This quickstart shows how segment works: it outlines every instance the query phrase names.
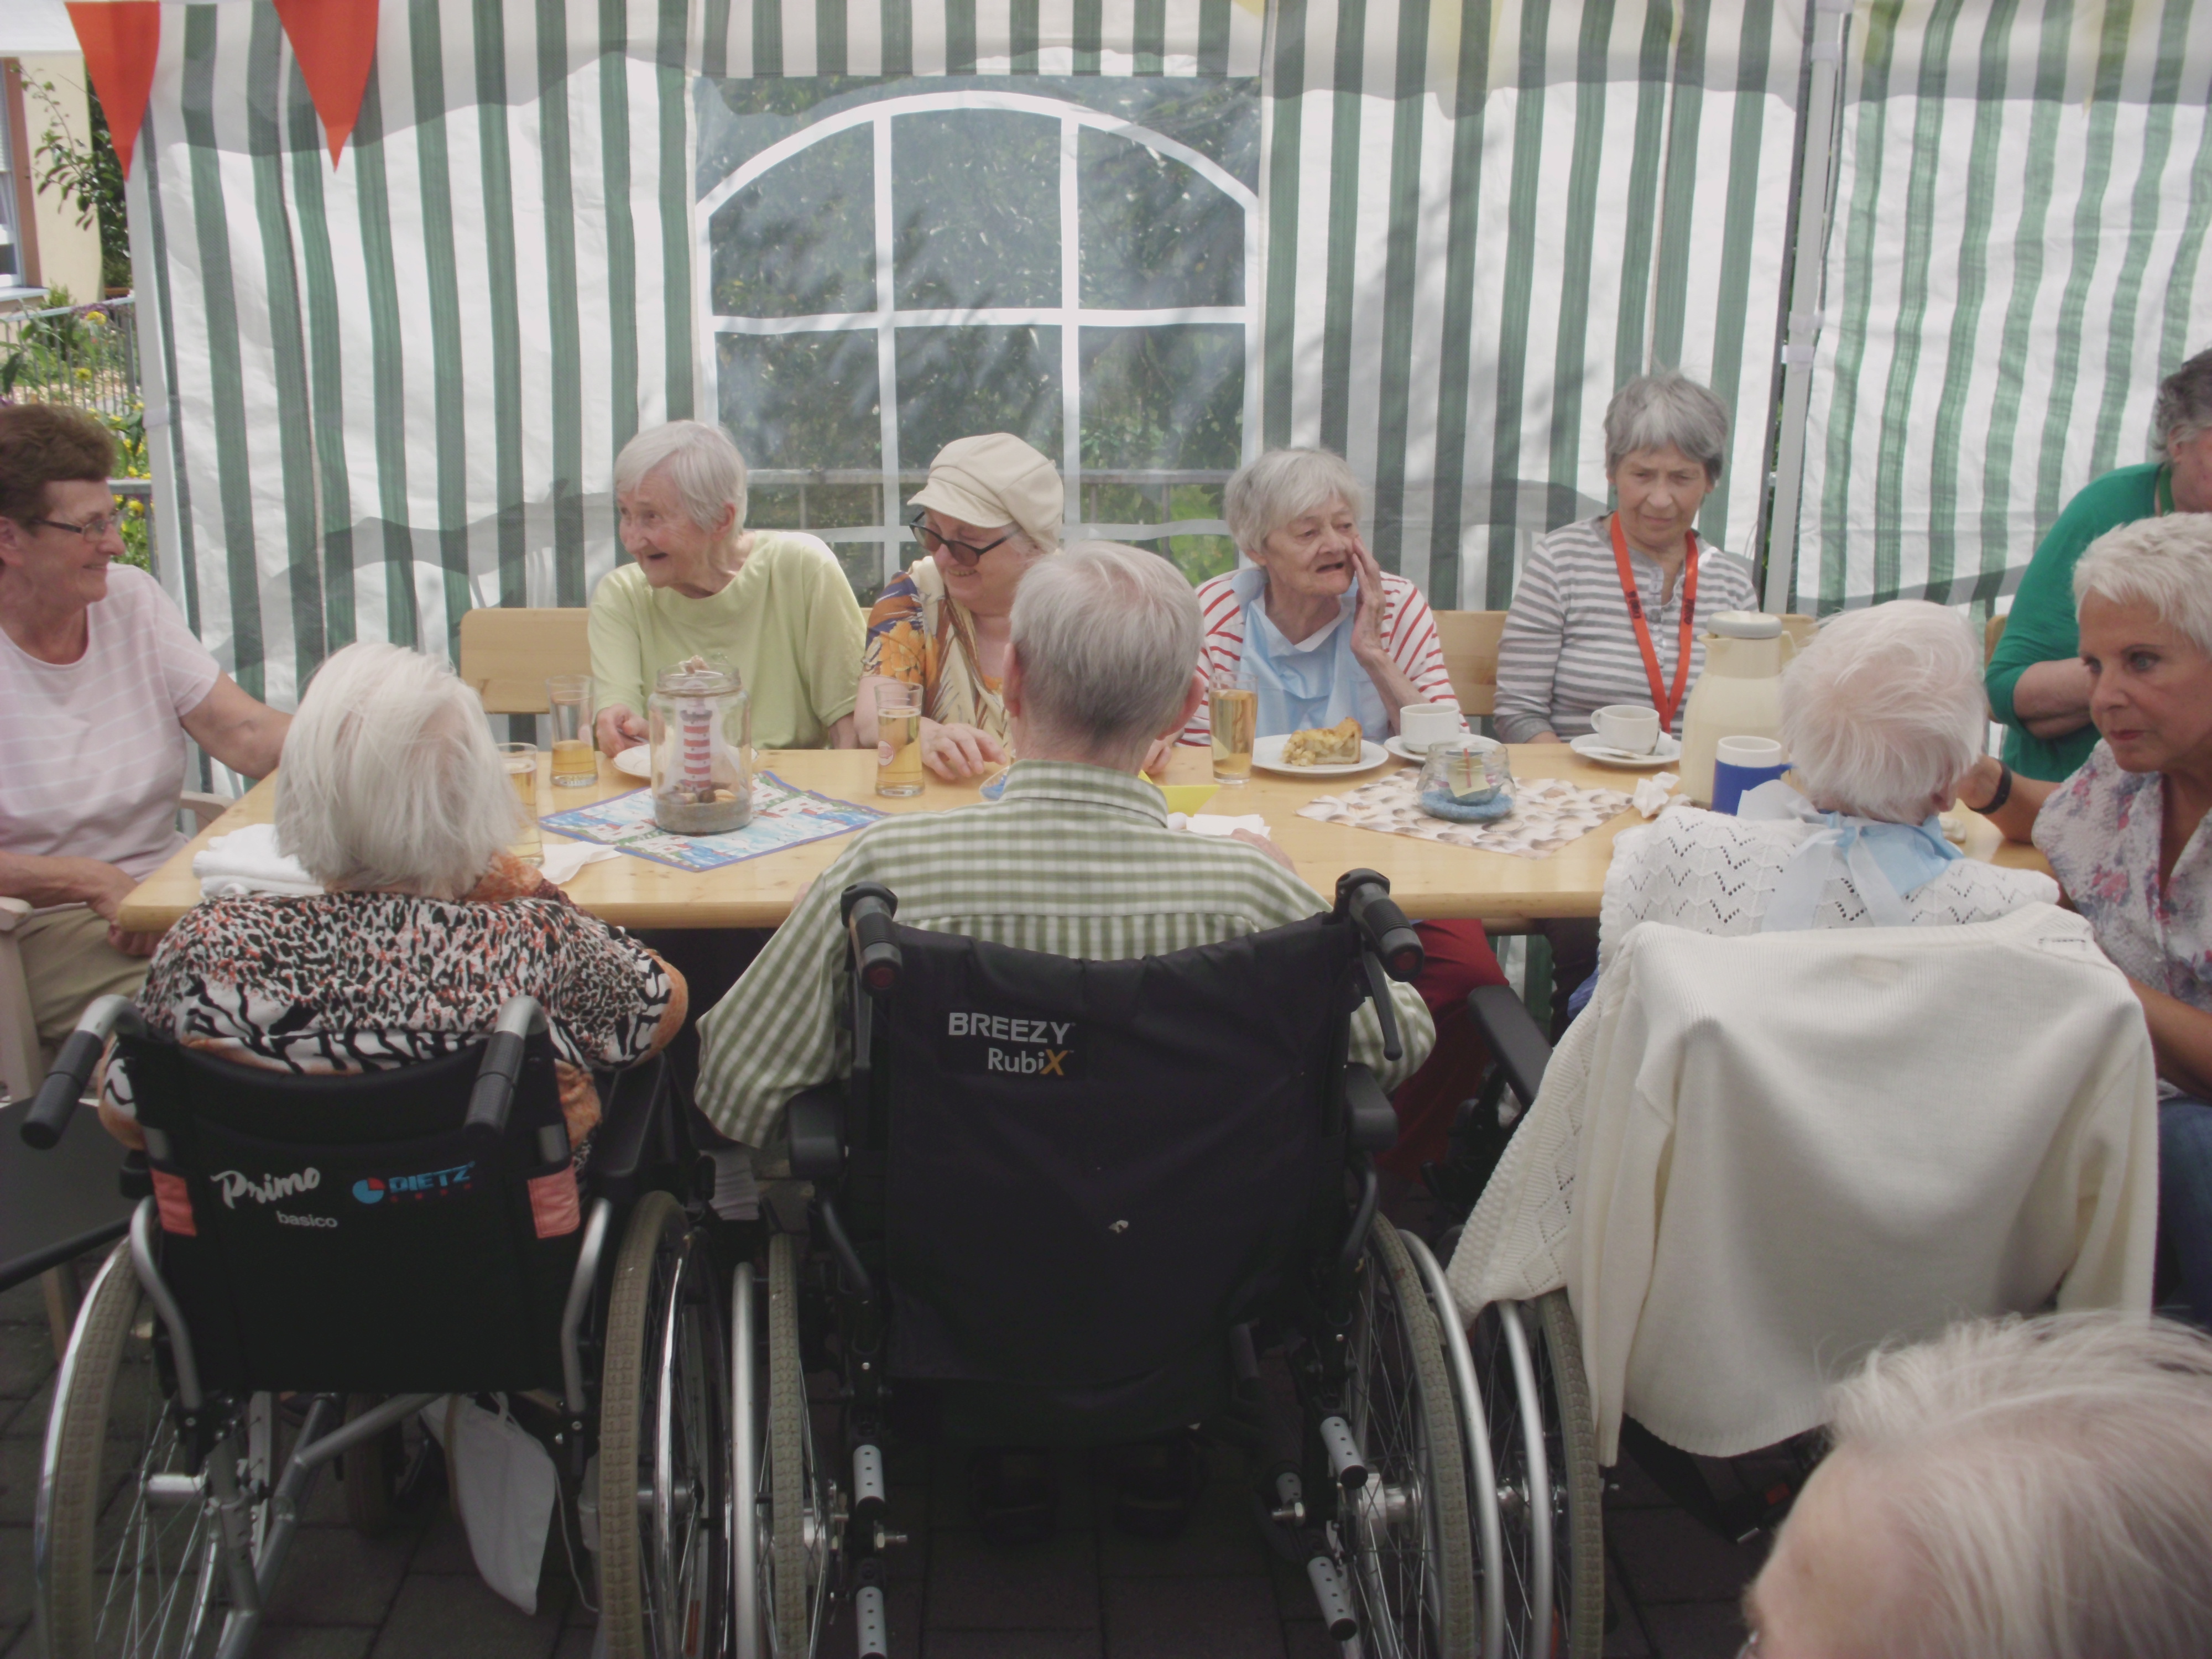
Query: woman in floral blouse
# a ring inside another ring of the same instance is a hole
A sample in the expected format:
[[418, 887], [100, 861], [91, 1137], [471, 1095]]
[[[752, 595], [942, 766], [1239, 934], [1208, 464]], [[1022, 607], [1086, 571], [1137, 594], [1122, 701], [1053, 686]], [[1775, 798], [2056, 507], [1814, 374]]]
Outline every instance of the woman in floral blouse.
[[[650, 951], [575, 908], [557, 888], [507, 854], [519, 812], [476, 696], [441, 663], [392, 645], [360, 643], [333, 654], [311, 684], [293, 724], [276, 787], [277, 842], [327, 888], [320, 896], [221, 898], [196, 906], [162, 939], [137, 1002], [153, 1030], [234, 1061], [316, 1074], [376, 1071], [444, 1056], [483, 1036], [508, 998], [528, 994], [548, 1016], [564, 1116], [580, 1160], [602, 1109], [592, 1073], [635, 1063], [662, 1046], [682, 1024], [687, 1001], [684, 980]], [[103, 1117], [118, 1138], [137, 1144], [127, 1079], [111, 1072]]]
[[2100, 537], [2084, 554], [2073, 576], [2082, 659], [2090, 676], [2092, 719], [2102, 738], [2081, 769], [2061, 784], [2015, 776], [2002, 763], [1985, 759], [1961, 795], [2017, 839], [2031, 838], [2049, 860], [2069, 898], [2092, 924], [2102, 950], [2126, 975], [2143, 1009], [2160, 1072], [2160, 1227], [2179, 1268], [2183, 1292], [2197, 1321], [2212, 1327], [2212, 837], [2205, 825], [2212, 804], [2212, 514], [2178, 514], [2131, 524]]

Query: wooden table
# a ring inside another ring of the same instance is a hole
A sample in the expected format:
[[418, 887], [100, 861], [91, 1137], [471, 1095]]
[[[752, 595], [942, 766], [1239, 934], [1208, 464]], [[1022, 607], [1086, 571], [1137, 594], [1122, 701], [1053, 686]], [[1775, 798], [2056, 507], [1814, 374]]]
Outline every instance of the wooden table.
[[[1255, 773], [1249, 785], [1220, 792], [1205, 811], [1260, 814], [1304, 877], [1326, 895], [1343, 871], [1364, 866], [1384, 873], [1409, 915], [1434, 919], [1477, 917], [1504, 923], [1596, 915], [1614, 837], [1640, 820], [1632, 810], [1549, 857], [1537, 860], [1454, 847], [1303, 818], [1296, 810], [1318, 794], [1334, 793], [1385, 775], [1381, 769], [1348, 779], [1299, 781]], [[709, 872], [693, 873], [629, 855], [586, 865], [566, 887], [579, 906], [610, 921], [632, 928], [775, 927], [787, 916], [799, 890], [832, 861], [848, 840], [837, 836]], [[792, 784], [891, 812], [939, 810], [979, 802], [977, 788], [930, 781], [921, 797], [896, 800], [875, 797], [872, 751], [761, 751], [756, 764]], [[198, 899], [191, 858], [209, 838], [272, 816], [274, 782], [265, 780], [138, 887], [122, 906], [118, 922], [126, 932], [162, 932]], [[1516, 745], [1510, 751], [1516, 778], [1563, 777], [1585, 786], [1628, 789], [1635, 775], [1587, 763], [1563, 745]], [[556, 811], [641, 787], [602, 758], [596, 787], [553, 790], [540, 756], [540, 813]], [[2032, 847], [2005, 842], [1992, 823], [1969, 813], [1968, 854], [2013, 867], [2048, 868]], [[1179, 747], [1167, 781], [1205, 782], [1212, 777], [1207, 751]]]

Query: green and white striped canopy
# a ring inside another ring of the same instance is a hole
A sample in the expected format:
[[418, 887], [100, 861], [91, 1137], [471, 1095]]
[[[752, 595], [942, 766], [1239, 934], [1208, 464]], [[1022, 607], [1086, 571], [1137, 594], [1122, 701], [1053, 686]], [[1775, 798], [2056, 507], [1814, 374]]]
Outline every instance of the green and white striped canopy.
[[[444, 652], [471, 605], [578, 605], [617, 559], [610, 493], [614, 454], [642, 426], [717, 409], [699, 322], [696, 93], [701, 85], [796, 77], [1005, 86], [1082, 76], [1248, 84], [1259, 104], [1256, 395], [1243, 442], [1319, 443], [1342, 451], [1371, 487], [1372, 545], [1441, 605], [1502, 606], [1529, 540], [1606, 502], [1601, 416], [1613, 389], [1646, 368], [1674, 365], [1716, 388], [1735, 419], [1728, 465], [1702, 525], [1723, 546], [1754, 555], [1773, 428], [1809, 9], [1752, 0], [386, 0], [361, 120], [334, 169], [297, 64], [266, 0], [164, 5], [161, 54], [129, 192], [148, 361], [161, 574], [198, 629], [250, 689], [284, 705], [327, 652], [355, 638], [390, 638]], [[2149, 392], [2212, 315], [2196, 258], [2212, 195], [2204, 155], [2209, 27], [2184, 0], [1862, 0], [1850, 28], [1839, 180], [1808, 463], [1802, 587], [1822, 608], [1911, 591], [1969, 598], [2015, 579], [2039, 529], [2096, 470], [2141, 454]]]

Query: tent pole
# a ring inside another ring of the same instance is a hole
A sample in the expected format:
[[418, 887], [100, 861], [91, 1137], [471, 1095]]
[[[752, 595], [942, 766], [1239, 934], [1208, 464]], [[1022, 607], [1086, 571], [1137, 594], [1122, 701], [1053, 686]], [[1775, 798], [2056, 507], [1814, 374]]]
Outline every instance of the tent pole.
[[1807, 136], [1802, 171], [1788, 325], [1783, 352], [1784, 381], [1772, 497], [1763, 609], [1774, 614], [1787, 611], [1794, 582], [1807, 422], [1823, 289], [1824, 263], [1838, 137], [1844, 43], [1852, 0], [1811, 0]]

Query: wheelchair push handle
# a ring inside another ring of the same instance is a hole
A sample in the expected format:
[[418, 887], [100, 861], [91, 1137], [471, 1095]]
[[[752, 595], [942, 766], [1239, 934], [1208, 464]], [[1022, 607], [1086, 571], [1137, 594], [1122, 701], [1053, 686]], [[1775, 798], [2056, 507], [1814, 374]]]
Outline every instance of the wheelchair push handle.
[[903, 965], [895, 932], [896, 895], [881, 883], [858, 883], [844, 890], [840, 906], [849, 933], [854, 969], [860, 983], [872, 993], [884, 994], [895, 988]]
[[129, 999], [111, 994], [94, 1000], [59, 1049], [54, 1064], [36, 1094], [19, 1131], [25, 1144], [36, 1151], [50, 1150], [57, 1145], [69, 1125], [112, 1033], [118, 1026], [135, 1031], [143, 1027]]
[[1388, 879], [1372, 870], [1358, 869], [1340, 876], [1338, 886], [1338, 914], [1348, 915], [1360, 932], [1366, 945], [1379, 957], [1392, 979], [1408, 984], [1419, 976], [1425, 963], [1425, 951], [1419, 934], [1390, 896]]
[[471, 1091], [464, 1126], [465, 1135], [481, 1143], [495, 1143], [504, 1137], [507, 1118], [522, 1073], [530, 1038], [548, 1030], [543, 1009], [532, 998], [515, 997], [503, 1006], [484, 1050]]

